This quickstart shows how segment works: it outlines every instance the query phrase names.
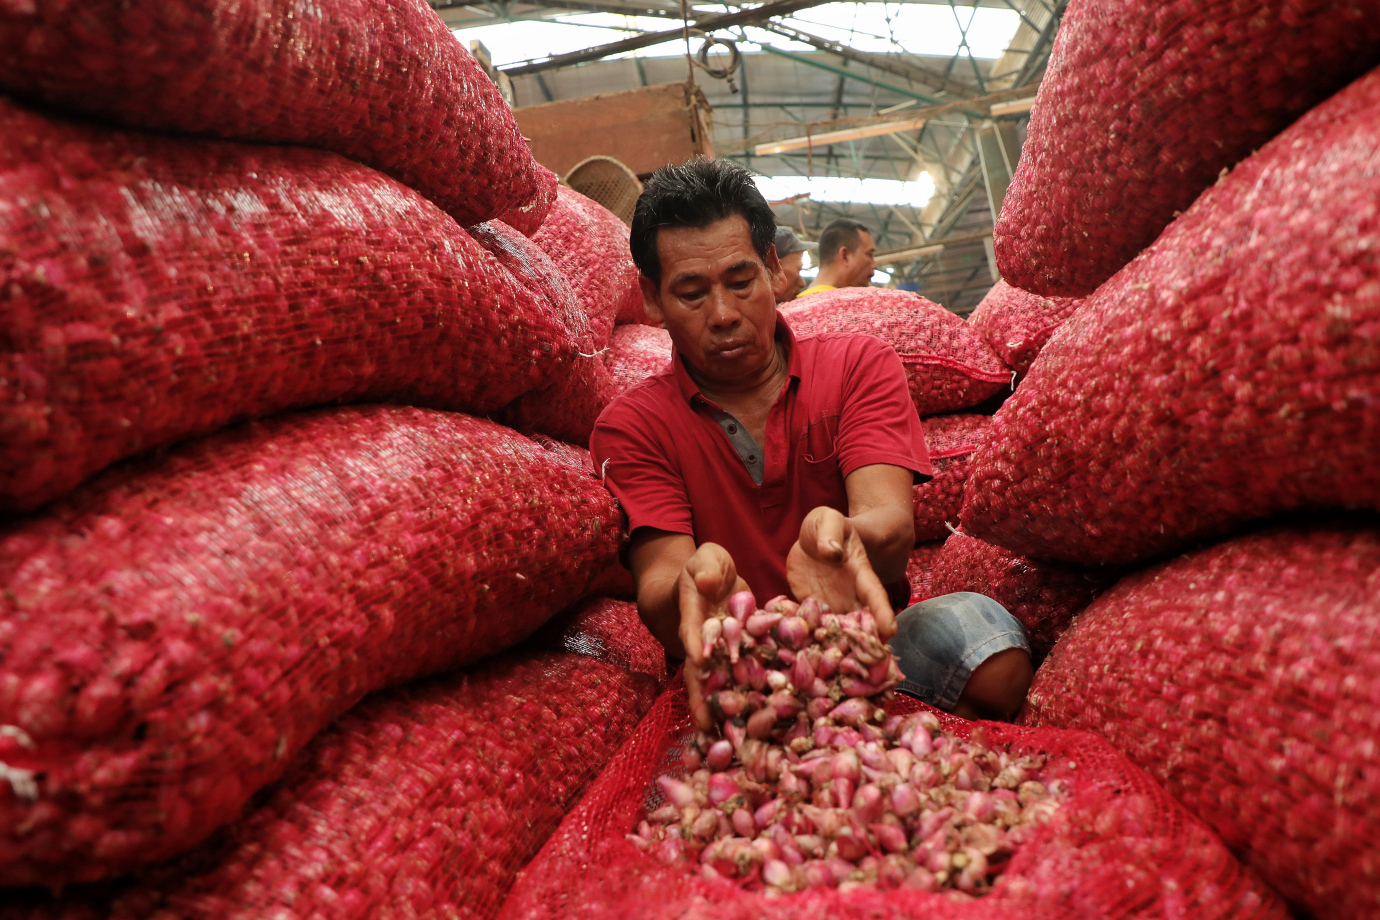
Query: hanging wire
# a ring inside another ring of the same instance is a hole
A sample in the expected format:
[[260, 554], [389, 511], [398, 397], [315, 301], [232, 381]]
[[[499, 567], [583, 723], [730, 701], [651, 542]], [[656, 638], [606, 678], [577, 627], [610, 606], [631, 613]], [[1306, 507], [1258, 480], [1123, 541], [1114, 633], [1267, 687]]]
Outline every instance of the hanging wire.
[[695, 85], [694, 60], [691, 53], [690, 40], [690, 25], [688, 15], [688, 0], [680, 0], [680, 7], [683, 24], [683, 35], [685, 47], [685, 56], [687, 64], [687, 83], [693, 98]]
[[[707, 35], [697, 54], [696, 65], [710, 76], [716, 79], [730, 79], [741, 63], [741, 54], [735, 41]], [[715, 46], [722, 46], [728, 51], [728, 63], [721, 65], [711, 64], [709, 59], [710, 49]]]

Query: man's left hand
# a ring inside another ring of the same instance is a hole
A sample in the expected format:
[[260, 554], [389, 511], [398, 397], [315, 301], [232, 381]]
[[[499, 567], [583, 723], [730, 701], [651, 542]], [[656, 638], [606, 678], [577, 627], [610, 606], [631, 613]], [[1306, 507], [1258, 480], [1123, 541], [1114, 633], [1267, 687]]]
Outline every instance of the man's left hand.
[[871, 566], [863, 542], [849, 519], [833, 508], [817, 507], [807, 515], [802, 525], [799, 538], [787, 557], [787, 579], [792, 592], [800, 602], [812, 597], [837, 612], [844, 613], [864, 606], [868, 607], [876, 620], [880, 638], [888, 641], [896, 632], [894, 616], [886, 591]]

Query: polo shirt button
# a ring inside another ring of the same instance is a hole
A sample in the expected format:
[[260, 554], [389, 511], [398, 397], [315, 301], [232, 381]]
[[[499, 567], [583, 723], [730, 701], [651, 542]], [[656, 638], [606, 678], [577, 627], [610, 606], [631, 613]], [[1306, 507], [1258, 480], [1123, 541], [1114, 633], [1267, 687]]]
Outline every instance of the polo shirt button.
[[731, 434], [737, 434], [737, 426], [731, 423], [728, 427], [728, 432]]
[[757, 460], [756, 456], [754, 455], [749, 455], [748, 460], [748, 462], [756, 462]]

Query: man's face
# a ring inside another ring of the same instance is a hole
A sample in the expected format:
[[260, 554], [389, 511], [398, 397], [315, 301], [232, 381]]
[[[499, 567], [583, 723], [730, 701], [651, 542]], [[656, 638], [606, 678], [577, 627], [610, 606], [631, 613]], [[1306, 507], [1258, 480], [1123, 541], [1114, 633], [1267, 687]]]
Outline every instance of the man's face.
[[805, 287], [805, 282], [801, 275], [804, 251], [792, 253], [780, 258], [779, 262], [785, 279], [785, 283], [782, 289], [782, 293], [778, 294], [778, 304], [793, 300]]
[[752, 382], [773, 364], [776, 290], [782, 287], [784, 281], [773, 247], [765, 260], [754, 250], [747, 221], [737, 214], [702, 228], [664, 228], [658, 231], [657, 242], [662, 276], [658, 287], [644, 276], [640, 278], [649, 319], [664, 323], [678, 352], [701, 380], [723, 386]]
[[[846, 266], [848, 270], [847, 287], [862, 287], [869, 286], [877, 264], [875, 258], [876, 248], [870, 233], [860, 229], [858, 246], [846, 252]], [[845, 252], [841, 251], [839, 256], [845, 256]]]

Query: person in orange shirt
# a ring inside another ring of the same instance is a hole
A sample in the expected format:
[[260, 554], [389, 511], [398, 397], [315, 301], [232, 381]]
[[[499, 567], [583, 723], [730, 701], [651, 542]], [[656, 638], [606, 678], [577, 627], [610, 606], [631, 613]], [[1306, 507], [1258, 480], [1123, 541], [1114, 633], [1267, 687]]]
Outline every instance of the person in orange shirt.
[[862, 223], [849, 219], [839, 219], [830, 223], [821, 234], [818, 245], [819, 251], [820, 269], [813, 285], [800, 292], [797, 299], [817, 293], [843, 287], [868, 287], [877, 265], [875, 258], [876, 246], [869, 231]]

